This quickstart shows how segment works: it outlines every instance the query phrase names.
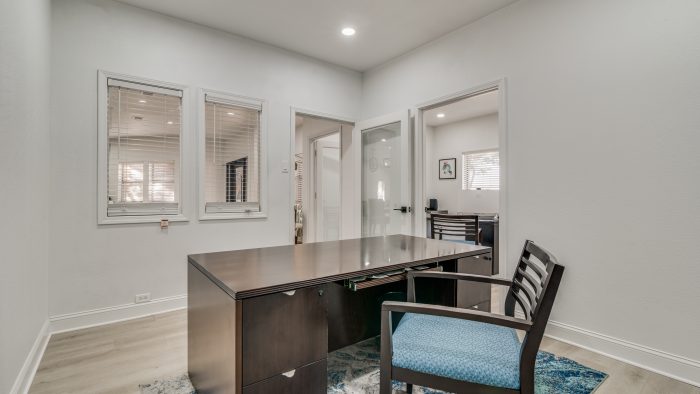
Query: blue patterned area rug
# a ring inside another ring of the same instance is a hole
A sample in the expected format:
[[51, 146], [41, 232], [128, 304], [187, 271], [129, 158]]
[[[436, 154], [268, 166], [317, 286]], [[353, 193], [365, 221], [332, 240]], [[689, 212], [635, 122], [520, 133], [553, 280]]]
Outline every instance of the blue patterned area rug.
[[191, 383], [187, 374], [183, 374], [175, 377], [157, 380], [152, 383], [138, 386], [142, 394], [195, 394], [196, 392]]
[[[379, 342], [377, 337], [328, 354], [328, 394], [334, 394], [365, 393], [374, 394], [379, 392]], [[565, 357], [558, 357], [550, 353], [540, 351], [538, 355], [536, 367], [536, 394], [589, 394], [596, 390], [608, 375], [602, 372], [582, 365]], [[141, 394], [195, 394], [187, 375], [182, 375], [173, 378], [158, 380], [150, 384], [140, 386]], [[426, 388], [414, 386], [413, 394], [440, 394], [444, 392]], [[395, 394], [405, 392], [405, 384], [394, 381], [393, 386]]]

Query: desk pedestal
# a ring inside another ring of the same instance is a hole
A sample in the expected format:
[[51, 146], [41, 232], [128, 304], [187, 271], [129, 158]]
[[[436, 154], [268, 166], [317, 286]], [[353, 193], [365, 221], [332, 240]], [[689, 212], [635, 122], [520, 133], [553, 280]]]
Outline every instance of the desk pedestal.
[[[251, 394], [264, 393], [309, 394], [326, 392], [327, 356], [329, 352], [378, 335], [381, 303], [386, 300], [405, 300], [406, 280], [353, 291], [345, 287], [342, 282], [332, 282], [289, 291], [236, 300], [200, 271], [196, 266], [188, 264], [188, 358], [190, 378], [198, 393], [236, 393]], [[450, 306], [477, 307], [491, 302], [489, 296], [477, 290], [465, 290], [454, 282], [436, 279], [418, 278], [416, 285], [418, 302]], [[448, 260], [440, 263], [444, 271], [480, 273], [487, 260], [471, 257], [458, 260]]]

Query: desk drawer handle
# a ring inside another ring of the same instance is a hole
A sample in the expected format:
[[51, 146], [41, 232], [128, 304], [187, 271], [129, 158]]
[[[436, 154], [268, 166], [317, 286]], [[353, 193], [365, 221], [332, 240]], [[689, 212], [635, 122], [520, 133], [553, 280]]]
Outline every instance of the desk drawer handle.
[[295, 374], [296, 370], [294, 369], [292, 370], [281, 374], [284, 376], [288, 378], [292, 378]]
[[290, 291], [284, 292], [285, 295], [292, 296], [295, 294], [296, 290], [292, 290]]

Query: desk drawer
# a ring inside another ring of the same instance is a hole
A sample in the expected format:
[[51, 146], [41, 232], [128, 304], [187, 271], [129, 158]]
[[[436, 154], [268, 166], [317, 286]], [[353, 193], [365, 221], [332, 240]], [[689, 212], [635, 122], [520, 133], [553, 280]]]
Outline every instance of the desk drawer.
[[441, 271], [444, 269], [437, 263], [429, 263], [421, 266], [395, 270], [378, 274], [353, 278], [344, 281], [344, 286], [352, 291], [357, 291], [394, 282], [403, 281], [407, 280], [407, 273], [413, 270], [420, 271]]
[[268, 394], [272, 393], [279, 394], [325, 394], [327, 390], [327, 367], [326, 358], [308, 365], [275, 376], [242, 388], [242, 394]]
[[294, 291], [244, 299], [242, 303], [242, 371], [242, 385], [246, 386], [251, 384], [312, 363], [327, 357], [328, 337], [325, 296], [322, 287], [310, 287]]

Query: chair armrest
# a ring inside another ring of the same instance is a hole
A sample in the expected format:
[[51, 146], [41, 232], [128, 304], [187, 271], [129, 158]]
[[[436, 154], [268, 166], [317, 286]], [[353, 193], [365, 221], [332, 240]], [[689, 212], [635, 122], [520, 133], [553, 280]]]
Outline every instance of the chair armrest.
[[525, 331], [529, 331], [533, 324], [527, 320], [480, 311], [436, 305], [421, 304], [406, 302], [385, 301], [382, 305], [382, 314], [392, 312], [414, 313], [441, 316], [481, 322], [491, 324], [512, 328]]
[[513, 281], [498, 278], [494, 278], [487, 276], [450, 272], [436, 271], [410, 271], [407, 273], [407, 277], [410, 281], [415, 277], [426, 277], [443, 279], [462, 280], [485, 283], [488, 283], [506, 286], [511, 286]]
[[415, 291], [415, 277], [435, 278], [440, 279], [461, 280], [484, 283], [495, 284], [505, 286], [512, 286], [512, 281], [486, 276], [451, 272], [433, 271], [409, 271], [407, 274], [407, 300], [410, 302], [416, 302]]

